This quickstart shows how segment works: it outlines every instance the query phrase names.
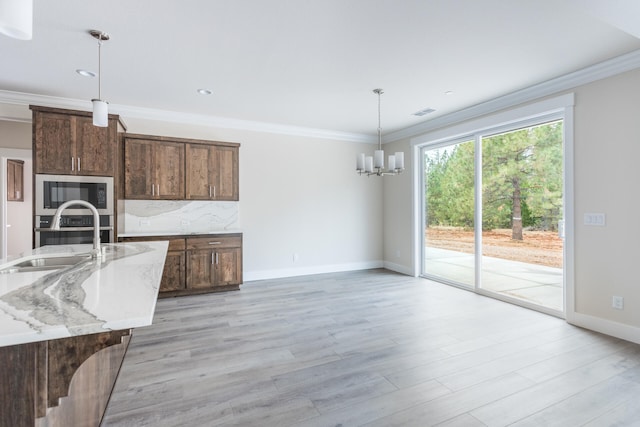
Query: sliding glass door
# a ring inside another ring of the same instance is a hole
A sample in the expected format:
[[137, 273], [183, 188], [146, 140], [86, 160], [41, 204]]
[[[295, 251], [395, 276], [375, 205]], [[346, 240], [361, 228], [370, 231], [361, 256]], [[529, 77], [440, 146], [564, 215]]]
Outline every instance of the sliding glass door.
[[482, 155], [482, 272], [479, 284], [482, 289], [554, 310], [562, 310], [563, 306], [563, 238], [563, 219], [562, 120], [481, 137]]
[[472, 135], [467, 138], [433, 146], [425, 146], [421, 149], [424, 171], [424, 251], [422, 272], [425, 277], [472, 289], [477, 292], [545, 311], [562, 313], [563, 309], [563, 230], [564, 218], [563, 187], [563, 122], [560, 118], [510, 128], [492, 129]]
[[473, 139], [434, 148], [423, 149], [425, 193], [425, 224], [423, 268], [424, 273], [450, 283], [466, 287], [473, 287], [475, 282], [474, 189], [474, 158], [475, 148]]

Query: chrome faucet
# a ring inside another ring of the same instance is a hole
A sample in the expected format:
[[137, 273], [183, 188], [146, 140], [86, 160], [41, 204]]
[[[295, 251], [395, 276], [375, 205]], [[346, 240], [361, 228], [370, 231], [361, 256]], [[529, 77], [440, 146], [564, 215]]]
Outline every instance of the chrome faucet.
[[71, 200], [64, 203], [58, 207], [54, 215], [50, 228], [52, 230], [60, 230], [60, 219], [63, 211], [70, 206], [75, 205], [80, 205], [90, 209], [94, 217], [93, 224], [94, 233], [93, 244], [93, 249], [91, 253], [93, 258], [101, 258], [100, 237], [100, 217], [98, 211], [91, 203], [81, 200]]

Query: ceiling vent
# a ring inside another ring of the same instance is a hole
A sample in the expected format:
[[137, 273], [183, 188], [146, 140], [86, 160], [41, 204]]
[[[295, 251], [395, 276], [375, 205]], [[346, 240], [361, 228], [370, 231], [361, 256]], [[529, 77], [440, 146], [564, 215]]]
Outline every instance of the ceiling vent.
[[418, 117], [424, 116], [431, 113], [435, 112], [435, 109], [431, 108], [426, 108], [413, 113], [414, 116], [420, 116]]

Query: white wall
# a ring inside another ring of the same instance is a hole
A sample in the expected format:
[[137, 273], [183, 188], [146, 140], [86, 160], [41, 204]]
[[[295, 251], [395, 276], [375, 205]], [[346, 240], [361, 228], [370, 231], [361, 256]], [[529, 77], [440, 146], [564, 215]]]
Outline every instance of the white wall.
[[[18, 254], [32, 247], [32, 175], [31, 164], [31, 124], [11, 121], [0, 121], [0, 180], [0, 258]], [[24, 170], [24, 202], [8, 202], [6, 198], [6, 159], [16, 159], [25, 161]]]
[[240, 227], [244, 234], [244, 281], [326, 272], [378, 267], [382, 265], [382, 185], [379, 179], [360, 177], [355, 173], [355, 159], [358, 152], [374, 150], [372, 145], [322, 139], [223, 129], [125, 118], [128, 132], [234, 142], [240, 143]]
[[415, 275], [413, 258], [415, 254], [413, 248], [413, 217], [412, 213], [413, 199], [412, 186], [414, 171], [414, 157], [408, 139], [383, 145], [385, 152], [391, 153], [403, 150], [405, 157], [405, 171], [398, 176], [384, 177], [383, 203], [384, 233], [384, 259], [386, 268], [409, 275]]
[[6, 178], [6, 159], [12, 159], [23, 160], [23, 182], [24, 186], [23, 195], [23, 201], [7, 201], [6, 184], [3, 185], [2, 194], [2, 204], [4, 208], [6, 231], [3, 237], [6, 236], [6, 246], [1, 253], [1, 257], [16, 256], [32, 248], [32, 236], [33, 232], [32, 213], [32, 167], [31, 150], [5, 149], [0, 149], [0, 158], [2, 158], [2, 175]]
[[[636, 189], [640, 179], [640, 70], [635, 70], [575, 88], [574, 129], [574, 165], [575, 311], [567, 313], [567, 319], [572, 323], [640, 343], [640, 282], [636, 268], [640, 230], [636, 225], [640, 204]], [[417, 260], [403, 254], [419, 236], [414, 236], [411, 214], [413, 208], [412, 182], [403, 179], [384, 181], [384, 227], [385, 233], [384, 250], [385, 264], [398, 271], [418, 271]], [[584, 213], [606, 213], [606, 227], [583, 226]], [[612, 295], [624, 296], [625, 310], [616, 310], [611, 307]], [[396, 142], [393, 151], [407, 145], [407, 141]], [[401, 257], [396, 256], [396, 248], [401, 248]]]
[[[619, 329], [617, 323], [640, 329], [640, 281], [637, 268], [640, 237], [640, 229], [637, 225], [640, 206], [637, 187], [640, 182], [640, 69], [580, 87], [576, 92], [575, 119], [575, 202], [576, 304], [577, 320], [588, 324], [599, 319], [614, 322], [603, 326]], [[606, 213], [606, 227], [591, 227], [583, 225], [583, 214], [593, 212]], [[612, 295], [624, 296], [624, 310], [614, 310], [611, 306]], [[640, 342], [640, 333], [635, 330], [636, 337]]]

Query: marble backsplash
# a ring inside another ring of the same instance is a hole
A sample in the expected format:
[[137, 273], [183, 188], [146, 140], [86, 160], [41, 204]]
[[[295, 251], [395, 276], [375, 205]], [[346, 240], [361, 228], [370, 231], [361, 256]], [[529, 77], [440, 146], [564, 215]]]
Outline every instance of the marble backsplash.
[[124, 226], [123, 233], [185, 233], [221, 231], [239, 229], [239, 202], [186, 201], [124, 200]]

